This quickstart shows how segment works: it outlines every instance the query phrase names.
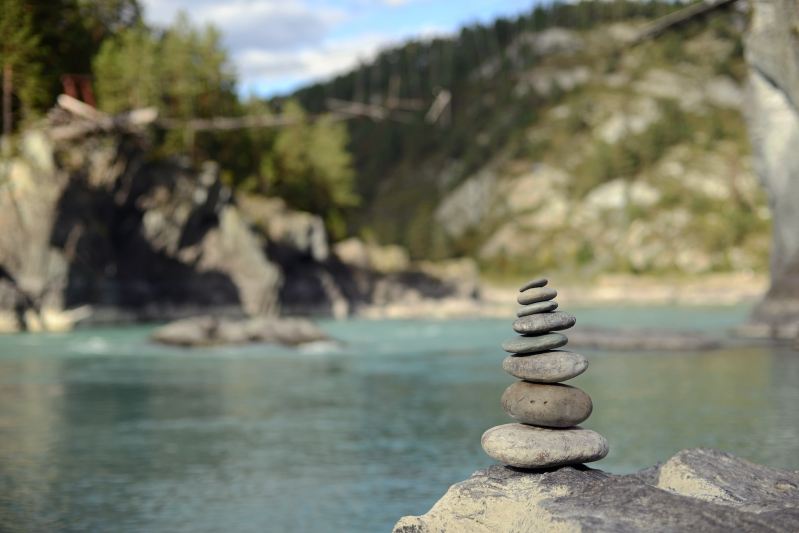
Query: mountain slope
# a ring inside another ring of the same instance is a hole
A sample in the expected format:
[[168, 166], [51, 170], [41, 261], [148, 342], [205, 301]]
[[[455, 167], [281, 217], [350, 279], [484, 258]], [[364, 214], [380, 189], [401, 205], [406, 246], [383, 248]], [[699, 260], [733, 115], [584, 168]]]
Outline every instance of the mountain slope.
[[[415, 257], [474, 256], [490, 271], [511, 272], [556, 267], [587, 273], [610, 271], [682, 272], [763, 269], [767, 262], [769, 220], [765, 203], [750, 167], [748, 142], [740, 112], [744, 71], [740, 44], [741, 16], [733, 11], [698, 21], [634, 48], [627, 43], [649, 19], [675, 8], [671, 3], [585, 2], [539, 8], [520, 19], [464, 29], [456, 38], [413, 43], [384, 53], [374, 63], [328, 83], [300, 91], [297, 96], [312, 110], [331, 98], [363, 101], [388, 107], [397, 121], [352, 120], [350, 128], [363, 206], [352, 218], [352, 226], [366, 236], [407, 246]], [[429, 103], [440, 87], [452, 92], [452, 106], [434, 124], [425, 120], [425, 110], [406, 111], [390, 102], [420, 100]]]

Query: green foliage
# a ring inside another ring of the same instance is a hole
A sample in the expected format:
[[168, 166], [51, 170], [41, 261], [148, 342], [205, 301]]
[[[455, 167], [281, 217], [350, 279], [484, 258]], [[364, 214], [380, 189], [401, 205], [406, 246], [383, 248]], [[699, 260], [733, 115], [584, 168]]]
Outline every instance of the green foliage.
[[[441, 241], [413, 236], [413, 229], [424, 225], [417, 222], [416, 213], [422, 210], [431, 211], [446, 191], [435, 176], [446, 175], [446, 187], [450, 189], [491, 160], [506, 154], [518, 154], [525, 150], [525, 130], [543, 116], [541, 112], [566, 95], [557, 86], [551, 95], [541, 96], [533, 90], [518, 90], [524, 75], [532, 68], [552, 59], [536, 49], [527, 38], [533, 33], [553, 27], [588, 29], [610, 22], [659, 16], [678, 8], [674, 3], [662, 1], [643, 2], [615, 0], [546, 3], [517, 18], [502, 18], [490, 24], [476, 24], [463, 28], [454, 38], [411, 41], [399, 47], [382, 52], [375, 60], [333, 80], [303, 89], [295, 95], [311, 113], [324, 112], [327, 98], [366, 102], [384, 102], [393, 89], [401, 99], [430, 103], [440, 88], [448, 89], [452, 95], [448, 121], [431, 124], [425, 121], [426, 109], [403, 115], [403, 122], [389, 121], [353, 120], [348, 123], [357, 178], [357, 189], [363, 199], [362, 208], [353, 211], [356, 226], [375, 225], [378, 238], [386, 242], [399, 242], [413, 248], [416, 257], [444, 253]], [[574, 132], [585, 131], [587, 124], [575, 118]], [[452, 244], [450, 253], [462, 248]]]
[[[200, 29], [193, 26], [185, 13], [180, 12], [173, 24], [160, 36], [140, 25], [120, 31], [117, 36], [104, 42], [93, 63], [100, 108], [112, 113], [143, 106], [156, 106], [164, 117], [181, 120], [231, 114], [236, 110], [235, 78], [226, 53], [222, 46], [219, 32], [211, 26]], [[206, 137], [195, 139], [191, 132], [178, 128], [169, 132], [163, 142], [163, 148], [168, 153], [196, 150], [200, 154], [207, 154], [210, 146], [217, 144], [215, 139]]]
[[128, 28], [142, 25], [142, 8], [137, 0], [78, 0], [78, 6], [83, 23], [95, 43], [101, 43], [109, 36]]
[[40, 40], [34, 31], [32, 17], [30, 11], [22, 0], [0, 0], [0, 69], [10, 69], [15, 94], [23, 107], [29, 109], [33, 107], [42, 98], [41, 83], [41, 65], [36, 61], [40, 46]]
[[150, 106], [159, 106], [162, 102], [159, 78], [160, 64], [159, 44], [150, 31], [141, 25], [120, 32], [117, 37], [104, 42], [94, 60], [95, 87], [100, 107], [109, 113], [117, 113], [134, 108]]
[[674, 145], [692, 140], [696, 131], [691, 119], [674, 100], [665, 99], [658, 102], [660, 118], [641, 133], [625, 136], [617, 142], [612, 144], [599, 140], [594, 143], [593, 152], [582, 163], [575, 173], [571, 189], [577, 197], [581, 196], [602, 183], [618, 178], [629, 178], [645, 170], [655, 163]]
[[323, 215], [330, 231], [336, 237], [343, 237], [346, 231], [344, 211], [357, 205], [359, 200], [353, 189], [353, 173], [350, 155], [346, 148], [349, 140], [346, 127], [329, 116], [323, 116], [312, 122], [297, 101], [289, 100], [284, 106], [283, 117], [289, 124], [277, 131], [272, 149], [261, 159], [260, 172], [262, 178], [261, 191], [267, 194], [284, 198], [289, 205], [299, 209]]
[[92, 59], [105, 39], [110, 35], [141, 23], [141, 8], [138, 0], [50, 0], [46, 2], [29, 0], [0, 0], [0, 61], [7, 63], [6, 57], [14, 64], [14, 93], [15, 107], [28, 115], [34, 115], [49, 108], [62, 90], [62, 76], [66, 74], [91, 75]]

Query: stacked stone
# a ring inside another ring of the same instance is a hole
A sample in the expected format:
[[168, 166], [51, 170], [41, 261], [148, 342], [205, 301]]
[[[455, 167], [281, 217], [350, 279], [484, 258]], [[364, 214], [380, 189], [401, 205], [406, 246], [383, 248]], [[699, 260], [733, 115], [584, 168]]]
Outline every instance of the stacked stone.
[[600, 433], [577, 426], [590, 416], [593, 408], [591, 399], [582, 389], [561, 383], [584, 373], [589, 364], [583, 355], [557, 349], [567, 344], [567, 336], [558, 332], [572, 327], [576, 322], [575, 316], [556, 310], [558, 305], [554, 300], [558, 292], [547, 285], [547, 279], [536, 279], [521, 287], [518, 301], [522, 306], [517, 313], [518, 318], [513, 324], [513, 329], [521, 335], [503, 342], [502, 349], [512, 354], [503, 361], [503, 369], [520, 380], [509, 386], [502, 395], [502, 404], [505, 411], [519, 422], [497, 426], [486, 431], [482, 438], [482, 446], [489, 456], [510, 466], [521, 468], [545, 468], [596, 461], [605, 457], [608, 452], [608, 443]]

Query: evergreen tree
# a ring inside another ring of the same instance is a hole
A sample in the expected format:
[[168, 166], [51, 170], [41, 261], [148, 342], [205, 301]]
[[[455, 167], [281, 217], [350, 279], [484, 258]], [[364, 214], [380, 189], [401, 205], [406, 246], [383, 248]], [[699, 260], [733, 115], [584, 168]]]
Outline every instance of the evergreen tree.
[[346, 128], [343, 124], [335, 122], [328, 115], [310, 123], [304, 110], [296, 101], [290, 100], [284, 106], [283, 115], [290, 124], [278, 130], [272, 150], [262, 160], [261, 166], [262, 184], [261, 190], [267, 194], [282, 197], [293, 207], [322, 215], [333, 237], [341, 237], [345, 234], [344, 213], [348, 208], [356, 206], [359, 200], [354, 190], [354, 178], [351, 157], [346, 148], [349, 140]]
[[32, 61], [38, 50], [39, 42], [33, 30], [31, 16], [23, 0], [0, 0], [0, 61], [2, 65], [2, 92], [3, 152], [6, 156], [10, 148], [10, 137], [13, 125], [13, 113], [12, 104], [14, 94], [26, 106], [35, 99], [37, 89], [38, 65]]
[[161, 95], [159, 89], [159, 56], [158, 43], [150, 31], [142, 25], [121, 31], [116, 37], [105, 41], [94, 60], [95, 85], [99, 106], [107, 112], [116, 113], [138, 107], [155, 106], [161, 107]]

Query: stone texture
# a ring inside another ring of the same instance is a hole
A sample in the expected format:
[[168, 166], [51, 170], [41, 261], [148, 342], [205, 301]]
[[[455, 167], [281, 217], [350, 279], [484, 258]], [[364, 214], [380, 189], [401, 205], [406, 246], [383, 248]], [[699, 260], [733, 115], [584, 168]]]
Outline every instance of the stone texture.
[[519, 304], [524, 305], [550, 300], [554, 299], [557, 295], [557, 290], [547, 287], [541, 287], [539, 288], [535, 288], [527, 289], [518, 296], [517, 300]]
[[494, 466], [477, 472], [469, 479], [456, 484], [424, 515], [404, 517], [395, 526], [394, 533], [428, 533], [444, 531], [466, 531], [478, 533], [496, 533], [530, 531], [662, 532], [697, 531], [716, 533], [737, 532], [794, 532], [799, 530], [799, 472], [774, 470], [715, 450], [692, 449], [681, 451], [664, 464], [633, 474], [620, 476], [582, 467], [564, 467], [553, 471], [526, 472], [502, 466]]
[[551, 383], [569, 380], [583, 373], [588, 368], [588, 361], [584, 356], [572, 352], [556, 350], [528, 356], [509, 356], [504, 359], [502, 365], [504, 370], [511, 375], [520, 379], [533, 382]]
[[527, 305], [520, 307], [517, 311], [517, 317], [527, 316], [539, 313], [544, 313], [552, 311], [558, 308], [558, 303], [550, 300]]
[[522, 423], [557, 428], [566, 428], [574, 426], [586, 420], [591, 414], [593, 407], [592, 402], [588, 394], [576, 387], [560, 384], [533, 383], [524, 381], [517, 381], [509, 386], [504, 392], [501, 399], [503, 409], [513, 418]]
[[531, 288], [538, 288], [546, 286], [549, 280], [545, 278], [536, 278], [524, 284], [519, 290], [519, 292], [523, 292]]
[[594, 431], [578, 427], [565, 430], [556, 430], [520, 424], [505, 424], [487, 430], [483, 435], [481, 441], [484, 451], [492, 458], [510, 466], [527, 469], [550, 468], [557, 466], [597, 461], [605, 457], [608, 452], [608, 444], [604, 437]]
[[508, 352], [516, 354], [531, 354], [544, 352], [558, 348], [567, 344], [568, 338], [564, 335], [557, 333], [551, 333], [543, 335], [529, 337], [525, 336], [515, 337], [507, 340], [502, 343], [502, 349]]
[[753, 150], [755, 168], [767, 192], [773, 220], [773, 240], [771, 260], [771, 287], [762, 303], [755, 310], [752, 318], [753, 324], [762, 324], [767, 335], [785, 337], [796, 335], [799, 330], [799, 234], [796, 230], [799, 224], [799, 152], [795, 149], [799, 144], [799, 46], [796, 29], [799, 25], [799, 11], [794, 0], [753, 0], [751, 21], [745, 41], [745, 55], [750, 68], [750, 74], [745, 113], [749, 126]]
[[518, 333], [524, 335], [545, 333], [551, 331], [562, 330], [570, 328], [575, 325], [576, 319], [574, 316], [564, 312], [550, 312], [548, 313], [541, 313], [522, 317], [513, 322], [513, 329]]

